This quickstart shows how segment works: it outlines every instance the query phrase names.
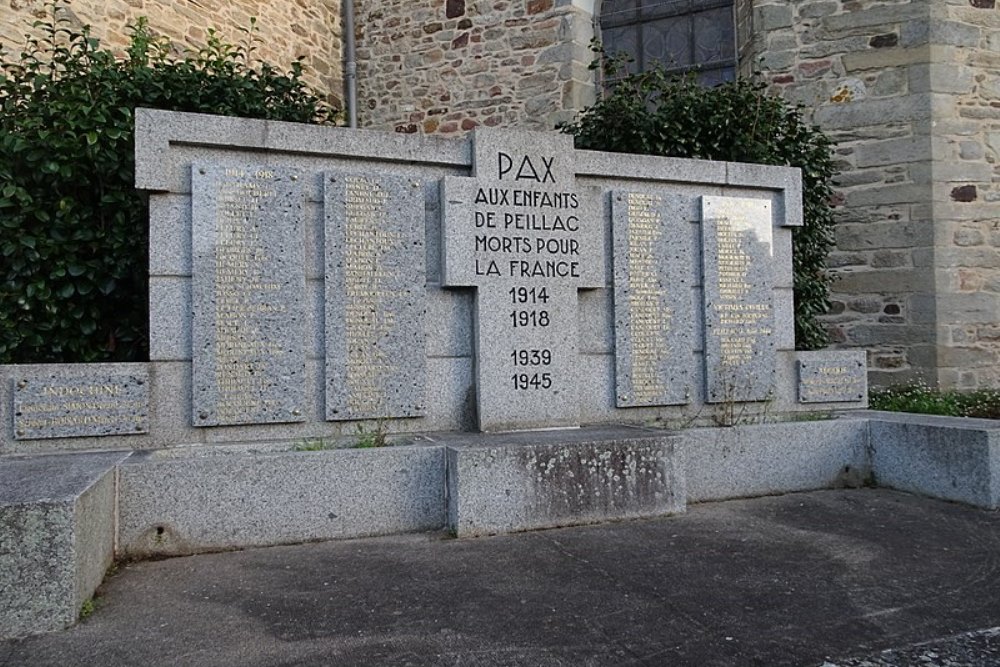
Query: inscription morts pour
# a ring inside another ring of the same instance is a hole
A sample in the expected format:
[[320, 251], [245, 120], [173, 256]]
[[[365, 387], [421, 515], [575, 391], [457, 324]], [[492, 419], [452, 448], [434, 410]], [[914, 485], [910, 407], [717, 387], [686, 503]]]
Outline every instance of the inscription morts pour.
[[424, 239], [424, 194], [420, 182], [398, 176], [327, 173], [324, 179], [326, 258], [326, 418], [330, 420], [411, 417], [424, 415], [426, 281]]
[[772, 394], [776, 364], [773, 330], [774, 326], [772, 216], [770, 201], [746, 198], [704, 196], [702, 200], [702, 235], [704, 300], [706, 333], [705, 356], [707, 401], [711, 403], [767, 400]]
[[685, 213], [689, 199], [685, 197], [617, 191], [611, 194], [613, 228], [616, 400], [618, 407], [653, 406], [690, 403], [694, 339], [694, 326], [691, 290], [691, 245]]
[[192, 175], [193, 281], [193, 422], [195, 426], [231, 425], [304, 421], [302, 410], [305, 401], [304, 246], [303, 221], [304, 189], [296, 171], [263, 166], [224, 167], [194, 165]]
[[485, 432], [579, 425], [575, 367], [577, 354], [577, 289], [603, 286], [605, 279], [603, 241], [600, 223], [583, 214], [582, 195], [574, 186], [571, 137], [527, 132], [496, 132], [477, 130], [474, 136], [474, 178], [447, 177], [442, 180], [443, 228], [442, 285], [477, 287], [475, 313], [477, 396], [480, 429]]

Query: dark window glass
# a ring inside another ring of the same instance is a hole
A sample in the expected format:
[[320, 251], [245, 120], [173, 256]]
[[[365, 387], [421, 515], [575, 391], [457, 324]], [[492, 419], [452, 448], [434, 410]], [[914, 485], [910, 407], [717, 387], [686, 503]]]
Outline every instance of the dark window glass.
[[600, 19], [602, 42], [608, 55], [626, 54], [635, 60], [627, 68], [630, 73], [649, 70], [659, 65], [669, 72], [679, 74], [694, 71], [701, 82], [710, 85], [734, 79], [737, 71], [733, 0], [603, 0]]

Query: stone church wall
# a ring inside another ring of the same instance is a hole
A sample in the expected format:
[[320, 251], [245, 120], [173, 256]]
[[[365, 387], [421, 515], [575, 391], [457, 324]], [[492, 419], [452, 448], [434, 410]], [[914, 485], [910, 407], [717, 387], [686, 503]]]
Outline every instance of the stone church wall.
[[754, 3], [753, 40], [744, 70], [758, 69], [785, 98], [804, 105], [811, 118], [835, 140], [838, 169], [836, 248], [829, 261], [839, 279], [834, 288], [833, 310], [827, 319], [836, 344], [868, 348], [874, 383], [922, 381], [947, 387], [995, 386], [1000, 378], [996, 367], [1000, 336], [996, 321], [1000, 299], [1000, 234], [997, 230], [1000, 195], [997, 191], [997, 132], [1000, 127], [998, 32], [1000, 13], [992, 0], [913, 1], [908, 3], [759, 0]]
[[551, 129], [593, 100], [593, 73], [587, 69], [593, 57], [588, 45], [593, 34], [592, 11], [585, 3], [562, 0], [362, 0], [356, 4], [359, 119], [362, 127], [409, 133], [456, 135], [480, 126], [515, 126], [527, 129]]

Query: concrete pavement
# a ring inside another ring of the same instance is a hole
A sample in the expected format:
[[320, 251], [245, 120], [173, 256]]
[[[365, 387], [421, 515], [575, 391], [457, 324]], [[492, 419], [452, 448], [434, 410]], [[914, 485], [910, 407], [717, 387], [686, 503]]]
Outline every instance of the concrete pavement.
[[435, 534], [321, 543], [195, 556], [125, 565], [105, 583], [93, 614], [73, 630], [0, 644], [1, 665], [221, 665], [455, 665], [468, 666], [701, 665], [999, 665], [1000, 651], [1000, 514], [885, 490], [865, 489], [815, 492], [691, 506], [684, 516], [462, 540]]

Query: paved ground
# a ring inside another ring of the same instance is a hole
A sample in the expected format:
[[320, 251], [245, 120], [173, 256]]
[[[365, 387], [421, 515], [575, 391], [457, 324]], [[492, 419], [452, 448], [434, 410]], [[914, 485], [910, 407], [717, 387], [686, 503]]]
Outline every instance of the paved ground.
[[708, 665], [815, 666], [1000, 665], [1000, 515], [886, 490], [827, 491], [694, 506], [682, 517], [467, 540], [412, 536], [270, 548], [134, 564], [124, 568], [105, 585], [94, 615], [70, 631], [0, 645], [0, 665], [220, 665], [459, 665], [463, 666]]

